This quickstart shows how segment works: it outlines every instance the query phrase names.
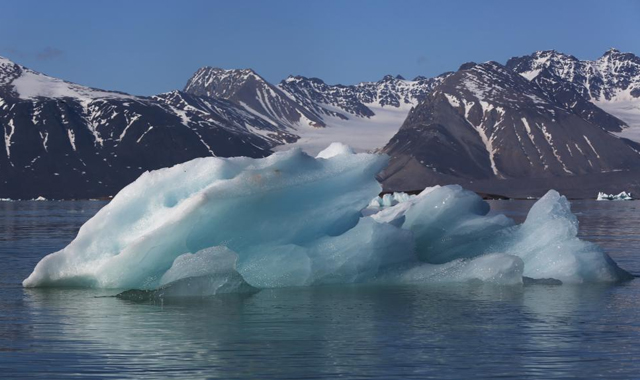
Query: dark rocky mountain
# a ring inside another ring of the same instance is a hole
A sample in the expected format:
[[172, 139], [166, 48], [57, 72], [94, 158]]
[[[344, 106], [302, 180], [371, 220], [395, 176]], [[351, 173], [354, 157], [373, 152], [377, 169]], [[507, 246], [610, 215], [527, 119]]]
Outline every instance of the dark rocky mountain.
[[422, 77], [410, 82], [401, 77], [388, 75], [378, 82], [365, 82], [355, 85], [328, 85], [320, 79], [291, 76], [275, 87], [250, 69], [232, 70], [204, 67], [194, 74], [185, 87], [185, 92], [198, 97], [208, 97], [228, 100], [241, 108], [270, 122], [288, 138], [281, 143], [288, 143], [297, 138], [294, 146], [299, 147], [312, 154], [317, 153], [333, 141], [340, 141], [351, 145], [358, 150], [373, 150], [382, 147], [399, 128], [411, 108], [420, 102], [447, 74], [431, 79]]
[[252, 70], [228, 70], [206, 67], [196, 71], [183, 90], [147, 97], [90, 88], [53, 78], [0, 58], [0, 123], [4, 136], [0, 157], [0, 198], [32, 198], [41, 195], [50, 198], [85, 198], [112, 195], [144, 171], [168, 166], [200, 156], [264, 156], [283, 146], [298, 146], [312, 153], [334, 141], [346, 142], [363, 151], [381, 148], [392, 156], [391, 165], [380, 177], [386, 189], [411, 190], [435, 184], [460, 183], [474, 190], [512, 195], [538, 195], [552, 186], [569, 193], [601, 191], [640, 190], [640, 154], [640, 135], [640, 57], [612, 49], [595, 61], [585, 61], [551, 50], [509, 60], [505, 66], [494, 62], [464, 64], [456, 73], [446, 73], [434, 78], [417, 77], [411, 80], [389, 75], [380, 80], [352, 85], [330, 85], [319, 79], [292, 75], [274, 87]]
[[301, 76], [290, 76], [278, 85], [281, 89], [292, 96], [300, 104], [304, 104], [306, 108], [311, 110], [319, 117], [326, 115], [347, 119], [353, 115], [364, 118], [369, 118], [375, 115], [374, 107], [390, 107], [399, 108], [403, 106], [411, 107], [424, 100], [434, 87], [451, 73], [446, 73], [434, 78], [419, 77], [411, 81], [407, 81], [403, 77], [387, 75], [381, 80], [376, 82], [365, 82], [354, 85], [329, 85], [317, 78], [308, 78]]
[[583, 97], [590, 100], [612, 100], [621, 95], [622, 92], [627, 92], [635, 97], [640, 97], [640, 58], [631, 53], [624, 53], [612, 48], [596, 61], [580, 60], [573, 56], [558, 52], [554, 50], [546, 51], [539, 51], [527, 56], [517, 57], [512, 58], [507, 62], [506, 66], [530, 80], [534, 79], [543, 69], [547, 69], [556, 76], [570, 82]]
[[[290, 137], [274, 130], [272, 125], [225, 100], [195, 99], [187, 94], [176, 92], [148, 98], [84, 87], [47, 76], [0, 58], [0, 122], [3, 132], [0, 153], [0, 198], [26, 199], [41, 196], [48, 198], [86, 198], [112, 195], [145, 171], [169, 166], [201, 156], [232, 156], [243, 155], [257, 157], [268, 155], [272, 146]], [[248, 124], [262, 133], [255, 133], [246, 128]]]
[[[328, 104], [340, 104], [340, 95], [334, 90], [342, 86], [327, 86], [324, 100], [300, 97], [294, 86], [273, 86], [251, 70], [200, 69], [188, 82], [185, 91], [175, 91], [150, 97], [133, 96], [125, 93], [95, 89], [53, 78], [0, 58], [0, 122], [4, 133], [3, 148], [0, 154], [0, 198], [26, 199], [41, 196], [48, 198], [88, 198], [112, 195], [145, 171], [168, 166], [202, 156], [243, 156], [260, 157], [270, 154], [274, 147], [295, 142], [310, 131], [336, 126], [336, 120], [344, 120], [347, 126], [351, 121], [376, 123], [376, 112], [370, 107], [405, 108], [382, 119], [383, 127], [396, 132], [410, 107], [441, 79], [422, 79], [407, 82], [399, 77], [385, 77], [382, 81], [344, 87], [355, 94], [353, 107], [335, 107], [336, 112], [328, 111]], [[341, 140], [344, 135], [329, 131], [329, 140]]]
[[345, 120], [349, 118], [348, 114], [366, 118], [373, 116], [374, 112], [361, 102], [357, 94], [355, 86], [335, 85], [328, 85], [320, 79], [316, 78], [308, 78], [301, 76], [290, 76], [278, 85], [281, 89], [292, 96], [298, 104], [303, 104], [306, 108], [311, 110], [320, 118], [329, 115]]
[[[630, 53], [623, 53], [615, 49], [611, 49], [595, 61], [580, 60], [573, 56], [554, 51], [540, 51], [527, 56], [515, 57], [509, 60], [506, 65], [510, 69], [535, 82], [545, 88], [556, 86], [560, 79], [566, 88], [571, 88], [585, 99], [621, 120], [633, 130], [640, 127], [640, 57]], [[606, 121], [597, 115], [593, 118], [607, 130], [616, 131], [615, 121]]]
[[630, 128], [627, 124], [618, 118], [606, 112], [582, 96], [573, 84], [559, 77], [550, 70], [544, 67], [532, 81], [542, 89], [550, 100], [590, 122], [590, 123], [610, 132], [621, 132], [626, 128]]
[[272, 121], [251, 113], [231, 102], [224, 99], [205, 96], [197, 96], [181, 91], [174, 91], [154, 96], [153, 99], [170, 107], [172, 111], [180, 116], [184, 124], [191, 125], [199, 125], [208, 129], [212, 125], [217, 125], [221, 127], [257, 136], [265, 140], [272, 147], [285, 143], [291, 143], [297, 140], [298, 136], [280, 128]]
[[[387, 189], [416, 189], [439, 183], [463, 182], [474, 189], [473, 181], [520, 180], [544, 179], [564, 177], [579, 177], [586, 178], [595, 174], [640, 170], [640, 154], [634, 144], [607, 133], [620, 122], [589, 103], [576, 108], [581, 98], [569, 108], [566, 96], [574, 94], [578, 91], [570, 86], [541, 86], [510, 69], [495, 62], [482, 64], [466, 64], [436, 87], [423, 103], [412, 110], [399, 131], [383, 150], [392, 157], [390, 166], [380, 177]], [[589, 115], [595, 115], [611, 123], [605, 126], [599, 125], [596, 118]]]
[[208, 67], [203, 67], [197, 71], [187, 83], [184, 89], [186, 93], [195, 95], [228, 100], [250, 112], [266, 119], [283, 132], [290, 132], [296, 129], [301, 123], [316, 128], [325, 127], [323, 120], [314, 113], [293, 100], [279, 88], [269, 83], [250, 69], [230, 70]]

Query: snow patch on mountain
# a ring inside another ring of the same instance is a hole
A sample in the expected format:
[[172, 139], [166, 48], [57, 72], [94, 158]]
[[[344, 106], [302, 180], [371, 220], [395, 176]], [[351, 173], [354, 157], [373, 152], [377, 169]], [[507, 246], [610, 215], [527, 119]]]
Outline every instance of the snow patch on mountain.
[[548, 72], [560, 79], [569, 82], [578, 93], [601, 109], [626, 123], [628, 127], [624, 126], [622, 132], [612, 132], [618, 136], [640, 141], [640, 57], [630, 53], [624, 53], [612, 48], [595, 61], [580, 60], [573, 56], [554, 51], [538, 51], [529, 56], [512, 58], [506, 65], [525, 78], [531, 81], [538, 77], [543, 71]]
[[[296, 146], [311, 155], [315, 155], [333, 142], [339, 141], [350, 146], [357, 152], [368, 152], [373, 151], [384, 146], [399, 129], [411, 108], [411, 105], [405, 104], [399, 107], [384, 106], [377, 104], [366, 104], [368, 108], [372, 110], [374, 115], [368, 118], [360, 117], [349, 114], [349, 119], [345, 120], [339, 117], [325, 115], [323, 119], [328, 127], [323, 128], [301, 127], [295, 132], [302, 137], [294, 143], [275, 147], [277, 151], [289, 149]], [[326, 104], [320, 105], [330, 111], [342, 111], [336, 107]]]
[[32, 99], [40, 97], [53, 98], [74, 98], [88, 102], [96, 98], [118, 98], [122, 99], [129, 98], [134, 98], [127, 94], [100, 90], [78, 85], [71, 83], [39, 73], [25, 69], [20, 76], [11, 82], [20, 98], [25, 99]]

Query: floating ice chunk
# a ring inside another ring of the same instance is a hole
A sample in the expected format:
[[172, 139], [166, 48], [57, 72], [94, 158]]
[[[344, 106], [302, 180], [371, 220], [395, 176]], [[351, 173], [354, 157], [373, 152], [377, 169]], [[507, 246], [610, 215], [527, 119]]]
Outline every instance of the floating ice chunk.
[[441, 265], [436, 265], [425, 263], [414, 266], [405, 271], [397, 273], [399, 281], [405, 283], [446, 283], [470, 281], [474, 280], [503, 285], [511, 285], [522, 284], [523, 280], [523, 275], [524, 263], [522, 259], [513, 255], [495, 253], [481, 256], [473, 259], [467, 260], [458, 259]]
[[172, 265], [163, 275], [160, 280], [160, 286], [184, 279], [216, 274], [217, 275], [224, 275], [236, 272], [236, 268], [237, 254], [225, 247], [211, 247], [198, 252], [194, 254], [188, 253], [179, 256], [174, 260]]
[[44, 258], [24, 282], [24, 286], [84, 286], [108, 288], [131, 288], [146, 289], [159, 286], [159, 281], [178, 256], [217, 246], [225, 246], [238, 254], [238, 267], [244, 267], [244, 261], [261, 251], [260, 247], [309, 244], [325, 236], [337, 236], [357, 225], [361, 211], [381, 189], [374, 176], [387, 164], [387, 156], [367, 154], [342, 154], [326, 159], [314, 159], [297, 149], [278, 153], [263, 159], [237, 158], [202, 158], [168, 168], [146, 173], [124, 189], [107, 205], [81, 228], [76, 239], [64, 249]]
[[229, 272], [231, 273], [205, 275], [197, 277], [190, 277], [178, 280], [159, 287], [158, 289], [133, 289], [117, 294], [118, 298], [136, 301], [162, 300], [172, 298], [206, 297], [223, 294], [234, 293], [254, 293], [259, 290], [247, 284], [241, 276], [236, 272]]
[[396, 204], [406, 202], [415, 197], [415, 195], [410, 195], [406, 193], [402, 192], [396, 192], [392, 193], [388, 193], [383, 195], [382, 197], [378, 196], [371, 200], [369, 207], [373, 208], [377, 208], [388, 207], [396, 205]]
[[525, 263], [524, 275], [533, 278], [554, 278], [566, 283], [595, 282], [608, 282], [630, 278], [630, 275], [618, 267], [612, 259], [595, 244], [577, 239], [578, 229], [578, 221], [575, 215], [571, 213], [569, 201], [555, 191], [550, 191], [533, 205], [525, 221], [506, 242], [511, 252], [522, 258]]
[[624, 191], [616, 195], [612, 194], [607, 194], [603, 192], [599, 192], [597, 198], [598, 201], [611, 200], [617, 201], [618, 200], [633, 200], [631, 193], [628, 193]]
[[488, 253], [504, 252], [495, 243], [508, 231], [508, 227], [515, 225], [512, 220], [503, 215], [486, 216], [490, 209], [489, 204], [483, 200], [475, 193], [464, 190], [458, 185], [432, 188], [428, 193], [420, 195], [411, 201], [411, 207], [406, 208], [404, 228], [411, 230], [415, 236], [418, 257], [423, 261], [435, 264], [439, 264], [462, 258], [469, 258]]
[[494, 253], [501, 253], [519, 257], [524, 261], [523, 275], [536, 279], [552, 278], [567, 283], [596, 282], [611, 282], [630, 278], [629, 274], [618, 267], [616, 263], [596, 245], [577, 238], [578, 228], [577, 218], [571, 212], [568, 200], [552, 190], [534, 204], [523, 224], [518, 226], [503, 215], [488, 215], [489, 205], [478, 196], [457, 186], [446, 186], [428, 189], [410, 201], [384, 210], [371, 217], [383, 222], [391, 223], [413, 231], [416, 243], [416, 254], [422, 261], [434, 264], [445, 264], [460, 259], [468, 259]]
[[622, 192], [616, 196], [617, 199], [624, 200], [633, 200], [633, 198], [630, 192], [629, 193], [622, 191], [624, 192]]
[[160, 280], [158, 289], [150, 290], [132, 290], [118, 294], [119, 298], [141, 301], [177, 297], [204, 297], [221, 294], [253, 292], [258, 290], [245, 282], [236, 269], [237, 254], [225, 247], [214, 247], [205, 249], [194, 254], [187, 253], [177, 257], [168, 271], [164, 273]]
[[[595, 244], [578, 239], [578, 220], [571, 212], [568, 200], [552, 190], [534, 204], [523, 224], [516, 227], [511, 220], [502, 215], [488, 216], [488, 204], [475, 194], [455, 186], [433, 188], [427, 196], [418, 196], [412, 207], [403, 206], [405, 222], [402, 227], [411, 229], [416, 237], [417, 255], [424, 261], [432, 263], [445, 263], [456, 259], [473, 257], [498, 252], [520, 257], [524, 263], [524, 275], [535, 279], [552, 278], [567, 283], [596, 282], [610, 282], [630, 278], [629, 274], [617, 266], [614, 261]], [[389, 215], [395, 210], [385, 210]]]
[[628, 277], [598, 246], [577, 239], [577, 221], [564, 197], [552, 191], [535, 204], [525, 222], [519, 226], [503, 215], [489, 215], [489, 205], [478, 196], [457, 186], [432, 187], [413, 197], [393, 196], [403, 201], [393, 206], [378, 208], [363, 216], [363, 211], [381, 189], [374, 176], [387, 164], [387, 156], [371, 154], [354, 154], [344, 146], [335, 146], [321, 158], [313, 158], [298, 150], [280, 152], [263, 159], [237, 158], [202, 158], [169, 168], [146, 173], [126, 188], [81, 228], [76, 239], [65, 248], [42, 259], [23, 286], [72, 286], [139, 289], [131, 295], [205, 295], [259, 288], [369, 282], [394, 283], [482, 281], [503, 284], [522, 284], [524, 275], [533, 279], [555, 279], [569, 283], [622, 280]]

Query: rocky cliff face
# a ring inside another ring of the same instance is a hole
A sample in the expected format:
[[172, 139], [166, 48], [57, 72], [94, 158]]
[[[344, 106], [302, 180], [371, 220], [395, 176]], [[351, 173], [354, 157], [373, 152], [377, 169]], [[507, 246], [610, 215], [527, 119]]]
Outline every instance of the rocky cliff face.
[[294, 131], [299, 124], [318, 128], [326, 126], [321, 118], [300, 104], [293, 100], [279, 88], [269, 83], [251, 69], [233, 70], [228, 70], [217, 68], [205, 67], [198, 70], [186, 84], [184, 91], [194, 95], [228, 100], [244, 109], [269, 121], [282, 131]]
[[[112, 195], [142, 172], [205, 156], [263, 156], [283, 147], [298, 146], [313, 154], [336, 140], [350, 144], [359, 150], [381, 149], [392, 156], [390, 167], [380, 176], [386, 188], [408, 190], [435, 184], [458, 182], [472, 188], [481, 181], [487, 188], [500, 190], [504, 183], [516, 188], [515, 181], [540, 184], [541, 188], [567, 182], [569, 190], [588, 182], [597, 185], [597, 178], [615, 177], [619, 183], [632, 182], [631, 177], [638, 169], [640, 145], [629, 140], [640, 141], [640, 57], [612, 49], [596, 60], [590, 62], [551, 50], [511, 59], [504, 66], [495, 62], [464, 64], [456, 73], [446, 73], [434, 78], [417, 77], [411, 80], [389, 75], [380, 80], [352, 85], [331, 85], [317, 78], [291, 76], [274, 86], [252, 70], [228, 70], [206, 67], [196, 71], [183, 90], [147, 97], [90, 88], [47, 76], [0, 57], [0, 125], [4, 136], [0, 150], [0, 197], [29, 198], [41, 195], [56, 198], [82, 198]], [[602, 189], [612, 193], [620, 189]]]
[[[579, 102], [569, 104], [565, 96], [573, 94], [578, 101], [584, 100], [573, 87], [543, 87], [512, 70], [495, 62], [481, 64], [466, 64], [436, 87], [426, 100], [412, 111], [398, 133], [383, 150], [392, 157], [390, 166], [380, 177], [389, 188], [423, 187], [437, 183], [443, 176], [463, 180], [485, 180], [550, 178], [587, 175], [617, 171], [628, 171], [640, 168], [640, 155], [633, 145], [607, 132], [607, 128], [615, 130], [617, 120], [587, 102], [580, 108], [576, 107]], [[594, 115], [610, 122], [607, 126], [598, 125]]]
[[[509, 60], [506, 66], [529, 80], [536, 82], [545, 86], [543, 82], [561, 82], [572, 89], [588, 101], [621, 120], [628, 126], [632, 128], [640, 128], [640, 57], [630, 53], [623, 53], [615, 49], [611, 49], [594, 61], [580, 60], [575, 57], [555, 51], [540, 51], [527, 56], [515, 57]], [[614, 123], [607, 123], [597, 119], [599, 123], [609, 130], [615, 130]], [[631, 136], [638, 134], [633, 132]]]
[[[245, 155], [255, 157], [268, 155], [277, 138], [270, 124], [224, 101], [210, 101], [208, 109], [203, 113], [188, 105], [188, 101], [197, 102], [179, 93], [161, 95], [153, 98], [139, 97], [117, 92], [98, 90], [63, 81], [28, 69], [5, 59], [0, 59], [0, 123], [4, 137], [0, 143], [0, 197], [27, 198], [42, 196], [49, 198], [85, 198], [112, 195], [145, 171], [169, 166], [198, 157], [215, 155], [222, 156]], [[265, 129], [265, 136], [254, 133], [246, 128], [247, 123]]]

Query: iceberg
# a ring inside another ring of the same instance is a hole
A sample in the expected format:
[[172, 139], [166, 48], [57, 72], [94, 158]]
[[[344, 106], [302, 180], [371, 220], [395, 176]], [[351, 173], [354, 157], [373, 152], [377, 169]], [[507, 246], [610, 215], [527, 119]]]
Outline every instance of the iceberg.
[[612, 194], [607, 194], [603, 192], [599, 192], [597, 198], [598, 201], [603, 201], [607, 200], [611, 201], [611, 200], [615, 201], [622, 200], [633, 200], [631, 193], [628, 193], [624, 191], [616, 195]]
[[416, 196], [392, 195], [393, 202], [378, 202], [378, 208], [372, 211], [370, 205], [381, 189], [375, 177], [387, 164], [388, 156], [355, 152], [341, 144], [333, 144], [314, 158], [297, 149], [277, 153], [265, 158], [200, 158], [168, 168], [144, 173], [81, 227], [76, 238], [65, 248], [43, 258], [23, 283], [24, 287], [76, 287], [149, 290], [178, 295], [206, 295], [266, 288], [358, 283], [407, 284], [449, 283], [475, 281], [502, 284], [522, 284], [526, 279], [567, 283], [612, 282], [628, 279], [629, 275], [596, 245], [577, 238], [578, 222], [566, 198], [552, 190], [534, 204], [524, 224], [517, 225], [505, 215], [491, 215], [489, 205], [477, 195], [458, 186], [438, 186], [426, 189]]

